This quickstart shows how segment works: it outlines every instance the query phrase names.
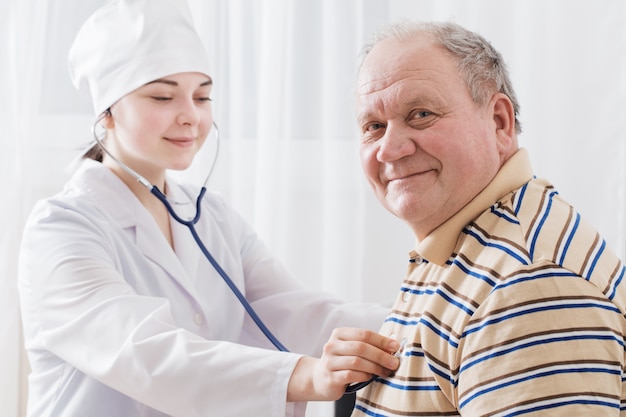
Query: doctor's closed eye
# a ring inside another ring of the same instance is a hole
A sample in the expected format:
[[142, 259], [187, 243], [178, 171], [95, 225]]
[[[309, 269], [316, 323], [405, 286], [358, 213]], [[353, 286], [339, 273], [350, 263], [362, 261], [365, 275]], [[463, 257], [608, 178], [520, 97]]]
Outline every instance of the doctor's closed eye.
[[[158, 101], [165, 102], [173, 100], [175, 97], [163, 95], [162, 96], [158, 95], [150, 95], [150, 96], [153, 100]], [[196, 101], [203, 102], [208, 102], [213, 100], [208, 96], [202, 95], [192, 98]]]

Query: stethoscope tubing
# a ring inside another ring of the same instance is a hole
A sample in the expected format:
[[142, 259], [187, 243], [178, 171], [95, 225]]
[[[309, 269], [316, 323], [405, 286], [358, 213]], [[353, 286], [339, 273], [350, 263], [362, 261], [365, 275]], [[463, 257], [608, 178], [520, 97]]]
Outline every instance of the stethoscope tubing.
[[179, 223], [187, 227], [190, 231], [196, 243], [206, 258], [235, 295], [246, 311], [266, 337], [278, 350], [286, 352], [289, 351], [273, 334], [267, 327], [251, 305], [236, 285], [206, 247], [197, 232], [195, 225], [200, 220], [201, 210], [201, 201], [206, 191], [206, 187], [202, 187], [196, 201], [196, 216], [191, 220], [185, 220], [178, 216], [164, 194], [155, 185], [151, 189], [151, 193], [163, 203], [172, 217]]
[[[242, 293], [226, 272], [215, 259], [206, 247], [197, 232], [195, 225], [200, 220], [201, 210], [201, 201], [206, 191], [206, 187], [202, 187], [196, 200], [196, 214], [192, 220], [185, 220], [176, 213], [164, 194], [159, 190], [157, 186], [153, 186], [150, 191], [158, 199], [162, 202], [171, 216], [179, 223], [187, 227], [190, 231], [196, 243], [206, 258], [228, 286], [257, 326], [263, 333], [268, 340], [280, 351], [289, 352], [289, 351], [268, 328]], [[368, 385], [375, 380], [378, 376], [374, 376], [367, 381], [349, 385], [344, 392], [347, 394], [354, 393]]]
[[[227, 273], [221, 266], [206, 247], [196, 230], [195, 225], [200, 219], [201, 215], [201, 206], [202, 200], [207, 190], [206, 185], [215, 165], [217, 157], [217, 151], [213, 163], [202, 187], [196, 199], [195, 205], [196, 212], [193, 218], [189, 220], [185, 220], [178, 215], [165, 195], [156, 185], [152, 184], [145, 178], [118, 159], [106, 149], [101, 139], [96, 132], [96, 125], [106, 116], [106, 112], [97, 118], [92, 127], [92, 133], [97, 143], [103, 151], [117, 163], [124, 170], [150, 191], [166, 208], [168, 212], [176, 222], [187, 227], [196, 243], [203, 254], [231, 290], [245, 310], [265, 336], [279, 351], [290, 352], [269, 329], [258, 315], [252, 306]], [[378, 376], [374, 376], [367, 381], [349, 385], [344, 392], [347, 394], [351, 394], [365, 387], [378, 378]], [[217, 148], [219, 151], [219, 130], [214, 121], [213, 123], [217, 137]]]

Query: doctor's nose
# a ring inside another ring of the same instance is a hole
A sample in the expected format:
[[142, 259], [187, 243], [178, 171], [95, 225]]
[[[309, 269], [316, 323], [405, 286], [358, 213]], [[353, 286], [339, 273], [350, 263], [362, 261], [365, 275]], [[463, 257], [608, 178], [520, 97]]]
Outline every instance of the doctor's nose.
[[177, 122], [182, 125], [193, 125], [198, 124], [201, 117], [200, 113], [201, 109], [198, 108], [193, 100], [185, 100], [181, 105], [177, 117]]

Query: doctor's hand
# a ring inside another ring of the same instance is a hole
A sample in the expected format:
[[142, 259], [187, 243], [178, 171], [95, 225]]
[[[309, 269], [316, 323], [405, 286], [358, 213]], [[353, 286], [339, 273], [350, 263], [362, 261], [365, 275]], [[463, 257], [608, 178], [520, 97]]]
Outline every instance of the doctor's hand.
[[398, 341], [368, 330], [353, 328], [340, 328], [334, 330], [329, 341], [325, 344], [323, 354], [320, 359], [308, 357], [301, 358], [294, 369], [288, 387], [287, 401], [331, 401], [339, 399], [344, 393], [348, 385], [369, 380], [373, 375], [384, 376], [389, 375], [396, 370], [399, 365], [399, 359], [393, 355], [400, 347]]

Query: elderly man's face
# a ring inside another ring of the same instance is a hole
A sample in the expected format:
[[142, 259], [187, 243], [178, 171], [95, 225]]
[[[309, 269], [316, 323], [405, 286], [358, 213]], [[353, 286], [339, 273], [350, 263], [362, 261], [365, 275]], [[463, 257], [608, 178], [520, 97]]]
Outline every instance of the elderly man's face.
[[388, 38], [376, 46], [367, 56], [359, 73], [357, 92], [357, 118], [361, 139], [361, 159], [365, 174], [377, 197], [386, 208], [411, 226], [418, 239], [422, 239], [462, 208], [491, 181], [504, 161], [505, 146], [497, 133], [499, 122], [494, 113], [495, 96], [486, 106], [479, 106], [473, 101], [466, 85], [458, 72], [456, 63], [445, 50], [424, 36], [406, 43]]

